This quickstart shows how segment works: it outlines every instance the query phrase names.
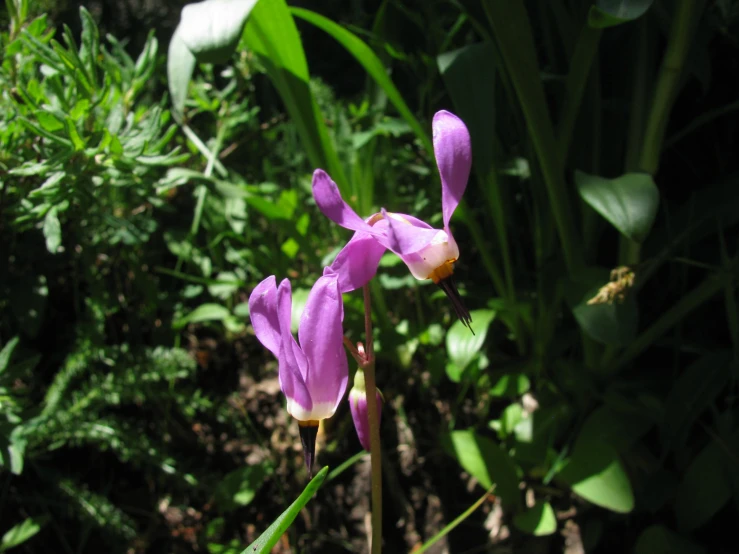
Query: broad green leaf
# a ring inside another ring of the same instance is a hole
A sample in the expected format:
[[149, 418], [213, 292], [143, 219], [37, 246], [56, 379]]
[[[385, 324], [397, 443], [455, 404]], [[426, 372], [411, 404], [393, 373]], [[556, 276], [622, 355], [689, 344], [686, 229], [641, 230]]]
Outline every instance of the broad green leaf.
[[19, 341], [19, 337], [15, 336], [6, 342], [6, 343], [0, 351], [0, 375], [6, 370], [9, 365], [9, 361], [12, 354]]
[[736, 472], [736, 461], [739, 456], [739, 432], [735, 432], [732, 436], [719, 439], [712, 438], [710, 443], [696, 456], [685, 472], [676, 494], [674, 508], [680, 530], [691, 531], [700, 527], [711, 519], [732, 497], [732, 487], [730, 473]]
[[185, 104], [187, 97], [189, 85], [196, 63], [196, 59], [176, 29], [169, 43], [167, 62], [167, 72], [168, 86], [172, 101], [173, 109], [176, 114], [183, 114]]
[[312, 11], [292, 6], [290, 10], [292, 14], [312, 24], [321, 29], [338, 41], [364, 68], [367, 72], [383, 90], [388, 98], [428, 150], [431, 151], [432, 146], [427, 132], [414, 115], [405, 102], [402, 96], [388, 75], [386, 67], [379, 58], [365, 42], [344, 27]]
[[471, 312], [472, 322], [471, 326], [473, 333], [459, 321], [455, 321], [449, 330], [446, 337], [446, 345], [449, 359], [453, 367], [447, 371], [451, 380], [458, 383], [464, 371], [482, 347], [486, 337], [488, 328], [495, 317], [496, 312], [492, 310], [476, 310]]
[[597, 0], [595, 5], [591, 7], [588, 16], [588, 26], [595, 28], [603, 28], [618, 25], [622, 23], [634, 20], [642, 16], [651, 6], [654, 0]]
[[501, 374], [489, 391], [492, 396], [499, 397], [514, 397], [522, 395], [530, 389], [530, 380], [526, 375], [519, 373]]
[[659, 192], [651, 176], [645, 173], [629, 173], [613, 179], [609, 179], [576, 171], [575, 176], [575, 182], [579, 193], [583, 200], [614, 226], [621, 234], [634, 241], [640, 243], [647, 237], [655, 218], [659, 202]]
[[309, 86], [309, 76], [308, 67], [299, 33], [285, 0], [271, 0], [256, 3], [244, 30], [243, 40], [247, 47], [259, 57], [284, 103], [312, 166], [324, 168], [336, 182], [345, 198], [349, 198], [349, 185], [327, 128], [324, 116], [320, 111]]
[[47, 250], [53, 254], [57, 253], [62, 241], [61, 226], [56, 207], [52, 207], [46, 214], [43, 226], [43, 233], [45, 238]]
[[232, 315], [226, 307], [219, 304], [208, 303], [201, 305], [185, 316], [180, 318], [173, 322], [173, 328], [180, 329], [191, 323], [210, 321], [223, 321]]
[[634, 554], [705, 554], [706, 550], [702, 547], [675, 533], [663, 525], [651, 525], [643, 531], [638, 538], [634, 547]]
[[623, 466], [615, 450], [609, 445], [601, 443], [581, 446], [580, 450], [574, 454], [559, 476], [563, 480], [570, 485], [575, 493], [592, 503], [618, 513], [628, 513], [634, 509], [634, 498], [631, 484]]
[[261, 534], [259, 538], [245, 549], [241, 554], [268, 554], [283, 534], [288, 528], [300, 511], [308, 502], [319, 488], [325, 479], [328, 473], [328, 467], [324, 467], [318, 473], [309, 483], [301, 494], [291, 506], [287, 509]]
[[555, 532], [557, 528], [557, 521], [552, 506], [547, 502], [537, 501], [532, 508], [527, 508], [524, 512], [514, 515], [513, 522], [517, 528], [527, 533], [537, 536], [542, 536], [549, 535]]
[[265, 480], [272, 472], [272, 466], [267, 462], [262, 462], [257, 464], [241, 467], [227, 474], [224, 478], [216, 487], [214, 493], [216, 503], [221, 511], [230, 511], [249, 504], [254, 498], [260, 487], [264, 484]]
[[579, 326], [589, 336], [600, 343], [615, 346], [626, 346], [634, 339], [637, 329], [638, 316], [636, 303], [633, 298], [628, 298], [623, 304], [616, 302], [612, 304], [601, 304], [589, 305], [585, 302], [573, 307], [573, 314]]
[[39, 532], [44, 521], [39, 518], [29, 518], [16, 525], [6, 532], [0, 540], [0, 553], [20, 545], [27, 541]]
[[462, 467], [480, 482], [481, 486], [489, 488], [496, 483], [496, 494], [500, 496], [505, 505], [517, 507], [521, 504], [518, 486], [519, 479], [516, 465], [507, 452], [490, 439], [479, 435], [472, 429], [460, 431], [454, 431], [442, 437], [442, 444], [446, 451], [457, 459]]
[[565, 283], [564, 291], [567, 303], [571, 308], [574, 316], [581, 329], [589, 336], [600, 343], [615, 346], [624, 346], [630, 343], [636, 335], [638, 324], [638, 311], [636, 302], [627, 289], [624, 292], [627, 298], [622, 302], [616, 300], [612, 303], [588, 304], [598, 293], [601, 288], [610, 282], [609, 272], [603, 268], [592, 267], [583, 269], [569, 281]]
[[206, 0], [187, 5], [182, 9], [181, 18], [177, 30], [181, 39], [199, 62], [214, 63], [223, 63], [231, 57], [237, 45], [247, 19], [257, 0]]
[[618, 413], [613, 413], [606, 407], [591, 414], [578, 435], [571, 455], [566, 465], [558, 475], [559, 479], [570, 485], [573, 491], [592, 503], [619, 513], [628, 513], [634, 508], [634, 498], [631, 484], [619, 457], [619, 451], [625, 451], [630, 445], [628, 440], [636, 440], [643, 431], [635, 430], [632, 435], [628, 435], [628, 423], [625, 429], [621, 427]]

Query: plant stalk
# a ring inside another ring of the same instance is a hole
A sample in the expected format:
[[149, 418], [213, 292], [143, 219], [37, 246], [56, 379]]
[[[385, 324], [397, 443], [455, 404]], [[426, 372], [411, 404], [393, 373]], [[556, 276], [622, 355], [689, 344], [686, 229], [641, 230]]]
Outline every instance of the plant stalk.
[[362, 365], [364, 370], [370, 433], [371, 488], [371, 513], [372, 531], [371, 554], [380, 554], [382, 550], [382, 473], [381, 450], [379, 427], [379, 417], [376, 400], [375, 360], [373, 346], [370, 291], [369, 285], [365, 284], [363, 288], [365, 319], [366, 363]]
[[665, 54], [661, 66], [644, 135], [643, 147], [640, 159], [640, 166], [641, 170], [653, 175], [657, 172], [665, 131], [671, 110], [677, 94], [683, 67], [690, 44], [696, 15], [696, 0], [681, 0], [677, 6]]

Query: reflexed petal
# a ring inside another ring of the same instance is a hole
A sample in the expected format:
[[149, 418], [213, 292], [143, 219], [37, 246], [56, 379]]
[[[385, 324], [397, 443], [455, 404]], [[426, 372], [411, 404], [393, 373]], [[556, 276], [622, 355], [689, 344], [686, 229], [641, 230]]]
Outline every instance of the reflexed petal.
[[313, 175], [312, 188], [315, 201], [322, 213], [331, 220], [345, 228], [357, 231], [363, 231], [372, 235], [378, 234], [365, 221], [360, 218], [348, 204], [344, 201], [336, 184], [324, 170], [316, 169]]
[[331, 266], [325, 269], [324, 275], [330, 270], [338, 275], [338, 285], [341, 293], [346, 293], [362, 287], [374, 277], [380, 260], [386, 248], [373, 237], [361, 232], [356, 232], [352, 238], [339, 253]]
[[400, 256], [417, 252], [432, 242], [439, 233], [444, 233], [444, 231], [428, 228], [417, 227], [409, 223], [398, 221], [392, 214], [388, 214], [383, 208], [382, 212], [384, 217], [388, 224], [387, 231], [387, 237], [384, 241], [387, 247]]
[[287, 399], [287, 412], [296, 417], [297, 412], [310, 411], [313, 407], [313, 403], [304, 379], [305, 369], [307, 369], [307, 361], [303, 353], [298, 346], [290, 331], [291, 311], [291, 288], [288, 280], [284, 278], [277, 291], [277, 310], [281, 335], [281, 342], [278, 356], [280, 385]]
[[[343, 303], [338, 284], [338, 274], [329, 274], [318, 279], [310, 292], [302, 314], [298, 332], [300, 343], [308, 361], [308, 369], [306, 384], [313, 402], [313, 411], [316, 419], [330, 417], [344, 394], [348, 379], [348, 363], [343, 344], [342, 320], [343, 316]], [[318, 414], [319, 404], [326, 413]]]
[[269, 276], [256, 286], [249, 298], [250, 319], [258, 340], [278, 358], [281, 338], [277, 309], [277, 297], [276, 280], [274, 276]]
[[443, 110], [436, 113], [433, 119], [433, 134], [434, 152], [441, 178], [442, 186], [442, 206], [444, 226], [447, 227], [454, 211], [459, 203], [467, 185], [471, 167], [471, 143], [469, 133], [465, 125], [457, 116]]

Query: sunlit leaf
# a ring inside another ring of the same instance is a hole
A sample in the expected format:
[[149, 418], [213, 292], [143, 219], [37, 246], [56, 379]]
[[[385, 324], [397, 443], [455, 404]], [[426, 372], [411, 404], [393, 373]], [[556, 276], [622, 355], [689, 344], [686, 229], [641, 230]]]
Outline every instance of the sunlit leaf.
[[517, 469], [513, 460], [503, 449], [490, 439], [479, 435], [472, 429], [460, 431], [454, 431], [442, 438], [442, 443], [446, 451], [457, 459], [462, 467], [480, 482], [482, 487], [487, 488], [496, 483], [496, 495], [500, 496], [505, 504], [511, 506], [518, 506], [520, 502]]
[[597, 0], [595, 5], [591, 7], [588, 16], [588, 25], [594, 28], [603, 28], [617, 25], [634, 20], [642, 16], [651, 6], [654, 0]]
[[257, 492], [264, 483], [267, 476], [271, 474], [272, 468], [268, 462], [262, 462], [256, 464], [244, 466], [233, 471], [226, 475], [222, 481], [217, 485], [214, 492], [217, 505], [223, 511], [230, 511], [240, 507], [248, 505], [254, 498]]
[[524, 512], [516, 514], [513, 519], [514, 525], [519, 529], [527, 533], [537, 536], [542, 536], [551, 534], [555, 532], [557, 528], [557, 523], [553, 508], [548, 502], [537, 501], [532, 508], [527, 508]]
[[46, 242], [46, 246], [48, 251], [53, 254], [57, 253], [62, 241], [61, 226], [58, 216], [57, 207], [52, 207], [46, 214], [44, 219], [43, 232]]
[[190, 81], [196, 64], [196, 58], [182, 39], [176, 29], [169, 43], [167, 62], [167, 72], [168, 86], [172, 100], [174, 111], [181, 114], [184, 110], [186, 100]]
[[471, 312], [472, 322], [471, 326], [474, 334], [459, 321], [455, 321], [447, 333], [446, 342], [447, 351], [453, 370], [447, 372], [451, 380], [459, 382], [463, 372], [483, 346], [489, 326], [494, 319], [496, 312], [492, 310], [476, 310]]
[[328, 473], [328, 467], [324, 467], [318, 473], [309, 483], [301, 494], [291, 506], [287, 509], [261, 534], [259, 538], [245, 549], [241, 554], [267, 554], [278, 541], [282, 535], [288, 528], [300, 511], [308, 502], [313, 496], [322, 484]]
[[659, 202], [659, 192], [651, 176], [645, 173], [629, 173], [613, 179], [609, 179], [576, 171], [575, 180], [579, 194], [586, 202], [625, 236], [633, 241], [641, 243], [647, 236], [655, 219]]
[[231, 314], [229, 310], [223, 305], [210, 303], [208, 304], [203, 304], [185, 316], [180, 318], [173, 322], [173, 328], [178, 329], [185, 327], [187, 324], [208, 321], [222, 321], [228, 318]]
[[241, 35], [247, 19], [257, 0], [206, 0], [186, 5], [182, 10], [181, 19], [177, 30], [182, 40], [198, 61], [210, 63], [221, 63], [228, 60], [235, 48]]
[[6, 532], [0, 540], [0, 553], [20, 545], [27, 541], [39, 532], [44, 521], [42, 518], [29, 518], [16, 525]]

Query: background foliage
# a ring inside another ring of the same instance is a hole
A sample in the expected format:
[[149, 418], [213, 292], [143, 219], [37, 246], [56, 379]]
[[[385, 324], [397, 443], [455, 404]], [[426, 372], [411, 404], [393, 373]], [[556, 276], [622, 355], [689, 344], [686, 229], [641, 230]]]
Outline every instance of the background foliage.
[[[474, 337], [452, 316], [441, 292], [414, 280], [397, 260], [386, 256], [373, 283], [379, 382], [387, 400], [384, 413], [386, 551], [409, 551], [430, 540], [462, 512], [465, 520], [433, 547], [451, 551], [582, 552], [730, 552], [724, 530], [737, 517], [739, 441], [737, 398], [739, 319], [737, 312], [737, 85], [739, 4], [733, 1], [375, 2], [293, 4], [260, 0], [216, 61], [194, 50], [191, 36], [176, 28], [182, 4], [138, 7], [152, 22], [142, 31], [126, 18], [129, 3], [89, 3], [87, 8], [9, 0], [3, 17], [0, 116], [0, 492], [1, 550], [240, 552], [296, 499], [298, 509], [323, 482], [320, 491], [276, 545], [277, 551], [339, 552], [365, 549], [368, 472], [345, 405], [322, 433], [319, 462], [333, 469], [307, 488], [296, 431], [283, 411], [273, 363], [253, 337], [245, 301], [251, 288], [268, 274], [292, 278], [297, 305], [348, 235], [321, 217], [310, 196], [310, 174], [316, 166], [329, 170], [360, 214], [371, 214], [383, 206], [440, 224], [440, 190], [430, 146], [430, 118], [438, 108], [456, 112], [472, 131], [474, 170], [453, 228], [462, 253], [455, 273], [473, 317]], [[362, 299], [346, 296], [346, 334], [361, 339]], [[173, 58], [192, 64], [186, 81], [171, 68]]]

